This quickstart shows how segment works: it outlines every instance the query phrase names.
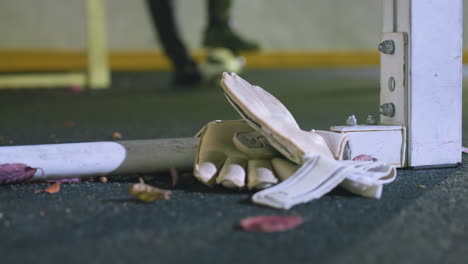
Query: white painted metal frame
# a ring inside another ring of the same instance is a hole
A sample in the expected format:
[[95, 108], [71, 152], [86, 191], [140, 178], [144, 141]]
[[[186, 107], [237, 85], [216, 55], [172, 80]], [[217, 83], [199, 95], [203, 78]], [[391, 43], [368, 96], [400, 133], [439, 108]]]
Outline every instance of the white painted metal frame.
[[12, 74], [0, 76], [0, 89], [13, 88], [23, 88], [60, 87], [72, 85], [87, 86], [92, 89], [98, 89], [107, 88], [110, 84], [110, 72], [108, 64], [108, 59], [106, 37], [107, 33], [106, 31], [105, 0], [86, 0], [87, 32], [87, 38], [88, 42], [87, 49], [87, 72], [68, 73], [28, 74]]
[[[381, 103], [395, 103], [395, 117], [382, 116], [382, 123], [389, 125], [403, 125], [407, 127], [408, 137], [407, 166], [412, 167], [439, 166], [451, 166], [461, 162], [462, 96], [462, 0], [384, 0], [383, 28], [384, 38], [388, 38], [390, 33], [396, 34], [401, 33], [407, 36], [406, 41], [406, 57], [404, 61], [404, 80], [401, 87], [397, 85], [394, 92], [389, 92], [387, 72], [389, 68], [394, 69], [403, 65], [392, 65], [393, 62], [385, 57], [390, 55], [383, 54], [381, 58]], [[404, 112], [403, 119], [398, 113]]]

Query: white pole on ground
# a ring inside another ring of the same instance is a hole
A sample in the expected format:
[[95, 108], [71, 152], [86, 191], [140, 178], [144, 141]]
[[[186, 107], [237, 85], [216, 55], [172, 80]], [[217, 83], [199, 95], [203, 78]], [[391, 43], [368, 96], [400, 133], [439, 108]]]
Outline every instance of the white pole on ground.
[[0, 147], [0, 164], [21, 163], [33, 168], [38, 168], [32, 180], [61, 179], [68, 178], [143, 173], [166, 171], [171, 168], [188, 169], [193, 169], [195, 153], [199, 138], [177, 138], [175, 139], [137, 140], [133, 141], [99, 142], [58, 144]]

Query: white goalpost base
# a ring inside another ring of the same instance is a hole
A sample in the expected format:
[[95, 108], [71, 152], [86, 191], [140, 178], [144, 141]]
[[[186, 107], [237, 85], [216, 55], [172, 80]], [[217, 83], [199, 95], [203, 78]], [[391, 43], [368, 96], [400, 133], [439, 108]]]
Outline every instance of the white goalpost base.
[[[463, 0], [384, 0], [383, 11], [383, 30], [381, 50], [381, 92], [380, 105], [394, 104], [394, 115], [387, 113], [381, 116], [381, 123], [385, 125], [399, 125], [407, 127], [407, 167], [437, 167], [453, 166], [461, 162], [462, 114], [462, 32]], [[387, 47], [393, 43], [393, 53]]]

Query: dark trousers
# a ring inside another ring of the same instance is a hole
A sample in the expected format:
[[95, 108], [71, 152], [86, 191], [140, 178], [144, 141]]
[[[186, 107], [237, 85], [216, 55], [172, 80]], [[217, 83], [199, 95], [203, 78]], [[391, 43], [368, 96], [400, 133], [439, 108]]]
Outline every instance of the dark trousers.
[[[153, 24], [158, 33], [159, 38], [164, 50], [173, 63], [176, 70], [189, 65], [195, 65], [180, 36], [175, 18], [174, 9], [174, 1], [170, 0], [146, 0], [150, 11]], [[207, 28], [214, 27], [228, 27], [229, 19], [229, 9], [231, 5], [231, 0], [207, 0], [208, 12], [208, 19]]]

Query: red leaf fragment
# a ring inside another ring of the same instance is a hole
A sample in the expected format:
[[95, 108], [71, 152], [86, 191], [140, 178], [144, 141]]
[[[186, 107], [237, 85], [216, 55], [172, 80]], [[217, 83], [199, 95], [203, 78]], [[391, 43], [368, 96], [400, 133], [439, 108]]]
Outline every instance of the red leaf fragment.
[[362, 155], [359, 155], [352, 159], [354, 161], [377, 161], [377, 159], [371, 156], [364, 154], [360, 154]]
[[288, 216], [259, 216], [246, 218], [241, 221], [240, 225], [242, 229], [246, 231], [257, 232], [279, 232], [284, 231], [295, 228], [303, 223], [302, 217], [295, 215]]
[[81, 179], [76, 177], [77, 178], [66, 178], [55, 180], [49, 180], [46, 182], [51, 183], [77, 183], [81, 182]]
[[60, 191], [60, 184], [61, 183], [57, 182], [53, 184], [44, 190], [44, 192], [46, 192], [50, 194], [52, 194], [56, 193]]
[[27, 180], [31, 178], [36, 174], [37, 168], [33, 168], [21, 163], [9, 163], [7, 164], [0, 164], [0, 184], [8, 184], [15, 183]]
[[66, 91], [70, 93], [81, 93], [83, 91], [83, 87], [78, 85], [70, 85], [67, 89]]

